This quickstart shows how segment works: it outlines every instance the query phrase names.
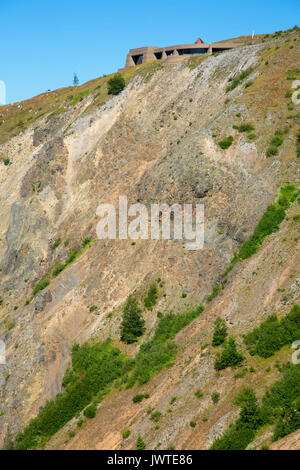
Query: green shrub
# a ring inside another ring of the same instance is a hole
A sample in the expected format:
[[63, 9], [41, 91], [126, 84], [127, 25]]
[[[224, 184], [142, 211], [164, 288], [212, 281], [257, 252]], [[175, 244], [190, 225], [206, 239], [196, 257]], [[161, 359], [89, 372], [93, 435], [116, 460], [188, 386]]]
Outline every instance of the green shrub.
[[288, 70], [286, 73], [286, 79], [289, 80], [297, 80], [297, 77], [298, 79], [300, 75], [300, 71], [299, 69], [295, 69], [293, 70]]
[[197, 390], [195, 393], [195, 396], [199, 399], [203, 397], [203, 392], [202, 394], [201, 390]]
[[145, 398], [149, 398], [149, 394], [138, 394], [134, 396], [132, 400], [135, 403], [139, 403]]
[[152, 310], [152, 307], [156, 304], [158, 295], [157, 287], [155, 283], [152, 283], [148, 291], [147, 295], [144, 300], [144, 304], [145, 306], [148, 310]]
[[49, 278], [45, 278], [38, 283], [37, 283], [33, 290], [33, 296], [34, 296], [40, 291], [45, 289], [50, 283], [50, 282]]
[[24, 430], [17, 435], [15, 443], [15, 448], [20, 450], [33, 449], [37, 447], [43, 442], [48, 439], [88, 405], [100, 393], [104, 393], [109, 385], [117, 378], [125, 374], [131, 365], [131, 361], [125, 359], [118, 349], [112, 347], [109, 340], [102, 343], [98, 343], [94, 345], [84, 344], [82, 346], [75, 344], [72, 349], [72, 370], [68, 370], [63, 382], [66, 391], [57, 395], [54, 399], [48, 401], [44, 407], [40, 409], [37, 417], [31, 420]]
[[92, 239], [90, 237], [86, 237], [82, 242], [82, 246], [84, 247], [91, 243]]
[[[112, 347], [110, 340], [100, 343], [90, 344], [86, 343], [82, 345], [75, 344], [72, 349], [72, 368], [66, 372], [63, 382], [65, 392], [59, 394], [52, 400], [48, 401], [45, 407], [41, 408], [36, 418], [32, 419], [22, 432], [17, 435], [13, 448], [22, 450], [34, 449], [46, 441], [69, 421], [89, 405], [92, 401], [96, 402], [104, 395], [116, 379], [120, 379], [129, 386], [139, 383], [145, 383], [156, 373], [171, 363], [177, 350], [176, 346], [171, 340], [179, 330], [195, 319], [203, 311], [203, 307], [199, 306], [193, 310], [188, 311], [181, 314], [164, 316], [159, 323], [153, 339], [143, 344], [134, 359], [128, 359], [117, 349]], [[144, 398], [147, 398], [148, 394], [144, 394]]]
[[218, 402], [220, 398], [220, 393], [218, 392], [213, 392], [211, 396], [211, 398], [214, 404], [218, 403]]
[[234, 403], [236, 405], [241, 406], [248, 403], [250, 401], [254, 399], [255, 399], [255, 394], [251, 387], [245, 387], [240, 390], [235, 398]]
[[275, 352], [280, 350], [285, 345], [290, 344], [294, 341], [300, 338], [300, 305], [295, 304], [287, 315], [280, 320], [274, 315], [269, 316], [268, 319], [261, 323], [259, 327], [256, 328], [244, 336], [244, 341], [251, 355], [258, 355], [265, 358], [271, 357]]
[[288, 125], [282, 130], [276, 130], [274, 135], [271, 139], [269, 143], [269, 147], [267, 149], [266, 154], [267, 158], [278, 154], [278, 150], [280, 146], [281, 146], [283, 142], [283, 138], [282, 136], [287, 133], [288, 133], [289, 129]]
[[228, 148], [232, 145], [233, 141], [233, 137], [231, 136], [228, 137], [218, 142], [218, 145], [224, 150]]
[[197, 317], [200, 315], [204, 308], [202, 305], [192, 310], [187, 311], [180, 314], [173, 315], [171, 314], [163, 316], [159, 321], [153, 338], [149, 341], [142, 344], [139, 351], [136, 356], [133, 369], [128, 381], [128, 387], [132, 386], [136, 383], [143, 384], [149, 381], [152, 376], [153, 375], [172, 363], [177, 351], [177, 347], [171, 340], [177, 333]]
[[236, 344], [235, 340], [231, 336], [223, 346], [222, 352], [217, 353], [215, 361], [214, 366], [216, 370], [220, 370], [224, 369], [228, 367], [234, 367], [240, 365], [243, 361], [243, 356], [238, 352], [236, 348]]
[[253, 70], [254, 69], [250, 67], [242, 72], [232, 80], [231, 84], [228, 87], [227, 85], [226, 92], [228, 92], [234, 90], [240, 83], [252, 73]]
[[278, 147], [282, 145], [283, 141], [282, 137], [280, 135], [276, 135], [271, 139], [270, 144], [271, 146], [275, 146]]
[[249, 132], [254, 130], [254, 126], [250, 123], [242, 123], [238, 128], [239, 132]]
[[218, 346], [222, 344], [225, 340], [227, 336], [227, 327], [225, 321], [220, 317], [219, 317], [215, 320], [214, 325], [214, 330], [212, 344], [214, 346]]
[[59, 262], [53, 267], [52, 271], [52, 275], [55, 277], [59, 275], [65, 268], [65, 265]]
[[137, 438], [136, 445], [136, 450], [144, 450], [146, 448], [146, 444], [139, 433]]
[[58, 238], [54, 243], [52, 246], [53, 251], [54, 250], [59, 246], [61, 242], [61, 238]]
[[251, 391], [247, 396], [245, 395], [242, 402], [242, 406], [239, 417], [220, 438], [216, 439], [211, 447], [212, 450], [242, 450], [246, 448], [250, 442], [254, 439], [257, 429], [264, 423], [258, 403], [254, 393]]
[[97, 408], [95, 404], [91, 404], [91, 405], [87, 407], [84, 411], [84, 416], [90, 419], [94, 418], [96, 416]]
[[125, 87], [125, 81], [121, 74], [118, 73], [108, 80], [107, 84], [108, 90], [108, 94], [116, 95], [120, 93]]
[[196, 425], [196, 422], [194, 421], [190, 421], [190, 425], [193, 429]]
[[262, 411], [265, 421], [275, 424], [273, 435], [273, 440], [277, 440], [294, 431], [300, 428], [300, 365], [298, 364], [293, 365], [289, 363], [285, 366], [283, 377], [272, 386], [265, 394], [262, 401]]
[[161, 416], [161, 412], [159, 411], [154, 411], [156, 412], [152, 412], [150, 418], [152, 420], [156, 422], [158, 422]]
[[207, 302], [211, 302], [218, 294], [222, 289], [223, 288], [221, 284], [218, 284], [214, 285], [211, 292], [207, 298]]
[[262, 243], [265, 238], [272, 233], [277, 231], [281, 222], [282, 222], [289, 206], [296, 198], [298, 194], [298, 190], [292, 185], [286, 185], [280, 189], [279, 196], [276, 202], [268, 207], [254, 230], [253, 234], [249, 238], [242, 243], [237, 253], [232, 260], [230, 268], [232, 268], [237, 261], [251, 257]]
[[73, 247], [68, 254], [65, 264], [65, 266], [66, 266], [71, 263], [79, 256], [80, 252], [81, 251]]
[[131, 433], [130, 429], [127, 429], [123, 431], [122, 434], [123, 439], [127, 439], [130, 435]]
[[278, 154], [278, 147], [276, 146], [271, 146], [267, 148], [266, 152], [266, 156], [269, 157], [274, 156]]
[[145, 322], [141, 315], [141, 310], [136, 299], [130, 295], [127, 300], [123, 310], [123, 317], [121, 325], [121, 340], [129, 344], [136, 342], [138, 338], [144, 333], [144, 326]]

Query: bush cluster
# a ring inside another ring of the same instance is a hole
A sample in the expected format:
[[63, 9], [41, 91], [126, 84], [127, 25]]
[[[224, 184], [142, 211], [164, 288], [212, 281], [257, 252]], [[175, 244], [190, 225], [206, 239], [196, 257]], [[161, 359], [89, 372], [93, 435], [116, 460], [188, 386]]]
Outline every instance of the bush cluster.
[[214, 366], [216, 370], [220, 370], [224, 369], [228, 367], [234, 367], [240, 365], [243, 361], [243, 356], [237, 351], [235, 339], [231, 337], [224, 343], [223, 347], [222, 352], [217, 353], [215, 360]]
[[280, 189], [279, 196], [276, 202], [268, 207], [254, 230], [253, 234], [246, 240], [242, 243], [237, 253], [232, 260], [231, 265], [232, 266], [239, 260], [245, 259], [251, 257], [257, 250], [262, 243], [265, 237], [278, 230], [280, 224], [284, 218], [289, 205], [295, 200], [298, 194], [298, 190], [293, 185], [286, 185]]
[[148, 291], [147, 295], [144, 300], [144, 304], [145, 306], [148, 310], [152, 310], [152, 307], [156, 304], [158, 296], [158, 291], [157, 287], [155, 283], [152, 283]]
[[[137, 382], [141, 384], [147, 382], [153, 374], [161, 370], [172, 362], [177, 350], [176, 345], [171, 341], [178, 331], [195, 319], [203, 310], [203, 305], [181, 314], [163, 316], [160, 320], [153, 338], [149, 341], [143, 344], [134, 359], [128, 359], [117, 349], [112, 347], [110, 340], [100, 343], [90, 344], [86, 343], [82, 345], [75, 344], [72, 349], [72, 368], [67, 370], [63, 380], [64, 392], [59, 394], [52, 400], [48, 401], [45, 407], [41, 408], [36, 418], [32, 419], [22, 432], [18, 434], [13, 445], [14, 449], [35, 449], [44, 443], [70, 420], [84, 409], [86, 414], [92, 416], [95, 405], [107, 391], [108, 387], [112, 385], [116, 379], [122, 380], [128, 387], [132, 386]], [[143, 398], [147, 398], [148, 394], [143, 394]]]
[[[75, 344], [72, 349], [72, 369], [68, 370], [63, 381], [65, 392], [59, 394], [52, 400], [48, 401], [46, 405], [40, 409], [38, 416], [30, 421], [29, 425], [22, 432], [17, 435], [14, 448], [23, 450], [36, 448], [48, 439], [60, 429], [71, 419], [86, 407], [100, 392], [104, 392], [109, 384], [125, 373], [129, 366], [128, 362], [118, 349], [113, 348], [108, 340], [101, 344], [90, 345], [88, 344], [81, 345]], [[93, 417], [93, 411], [96, 412], [96, 406], [92, 405], [85, 409], [84, 414], [89, 417]]]
[[228, 148], [232, 145], [233, 141], [233, 137], [231, 136], [228, 137], [218, 142], [218, 145], [224, 150]]
[[253, 391], [254, 390], [248, 388], [242, 389], [236, 397], [235, 404], [242, 406], [239, 417], [220, 438], [216, 439], [211, 447], [214, 450], [244, 450], [254, 438], [259, 428], [267, 424], [274, 424], [272, 440], [275, 441], [293, 432], [300, 427], [300, 365], [287, 363], [283, 371], [283, 377], [267, 390], [262, 399], [260, 406]]
[[267, 158], [278, 154], [279, 148], [282, 145], [283, 141], [283, 136], [288, 132], [289, 128], [290, 127], [287, 127], [283, 130], [277, 130], [275, 131], [275, 135], [270, 139], [269, 145], [266, 151]]
[[132, 372], [127, 382], [127, 386], [130, 387], [137, 383], [141, 385], [149, 381], [152, 376], [153, 375], [172, 363], [177, 351], [177, 346], [171, 341], [177, 333], [201, 314], [204, 308], [201, 304], [199, 307], [185, 312], [173, 315], [171, 314], [165, 315], [161, 317], [158, 324], [154, 335], [152, 339], [142, 344], [139, 351], [136, 355]]
[[116, 95], [120, 93], [125, 87], [125, 81], [122, 75], [118, 73], [119, 74], [116, 74], [111, 78], [107, 81], [108, 94]]
[[242, 81], [246, 78], [252, 73], [253, 69], [254, 68], [250, 67], [242, 72], [232, 80], [230, 85], [226, 87], [226, 93], [235, 89], [238, 85], [242, 83]]
[[300, 305], [295, 304], [287, 315], [280, 320], [274, 315], [269, 316], [269, 318], [260, 324], [261, 325], [244, 336], [244, 341], [251, 355], [258, 355], [265, 358], [272, 356], [275, 352], [280, 350], [285, 345], [290, 344], [294, 341], [300, 338]]

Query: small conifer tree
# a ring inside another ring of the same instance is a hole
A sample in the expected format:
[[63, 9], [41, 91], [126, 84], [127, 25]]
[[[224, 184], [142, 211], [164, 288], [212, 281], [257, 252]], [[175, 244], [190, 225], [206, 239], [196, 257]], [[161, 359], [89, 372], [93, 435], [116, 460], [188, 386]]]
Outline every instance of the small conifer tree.
[[225, 321], [220, 317], [219, 317], [215, 320], [214, 325], [214, 330], [212, 344], [213, 346], [217, 346], [221, 344], [225, 341], [227, 334], [227, 327]]
[[136, 342], [138, 337], [142, 335], [144, 331], [144, 326], [145, 322], [141, 315], [141, 310], [136, 299], [130, 295], [127, 300], [123, 312], [123, 317], [121, 325], [121, 340], [129, 344]]

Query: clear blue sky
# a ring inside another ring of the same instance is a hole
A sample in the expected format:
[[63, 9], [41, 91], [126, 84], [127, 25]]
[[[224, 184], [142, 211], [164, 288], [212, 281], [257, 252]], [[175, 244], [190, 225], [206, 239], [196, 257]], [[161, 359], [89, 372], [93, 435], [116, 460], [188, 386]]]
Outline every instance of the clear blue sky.
[[75, 70], [81, 83], [93, 78], [116, 71], [120, 67], [124, 66], [125, 56], [129, 48], [150, 45], [159, 46], [194, 42], [199, 35], [204, 41], [209, 42], [251, 33], [269, 33], [295, 26], [300, 17], [300, 0], [252, 0], [248, 1], [228, 0], [203, 1], [197, 0], [175, 0], [171, 1], [159, 0], [141, 1], [133, 0], [51, 0], [0, 0], [0, 80], [5, 81], [7, 89], [7, 102], [13, 102], [31, 97], [47, 90], [70, 85]]

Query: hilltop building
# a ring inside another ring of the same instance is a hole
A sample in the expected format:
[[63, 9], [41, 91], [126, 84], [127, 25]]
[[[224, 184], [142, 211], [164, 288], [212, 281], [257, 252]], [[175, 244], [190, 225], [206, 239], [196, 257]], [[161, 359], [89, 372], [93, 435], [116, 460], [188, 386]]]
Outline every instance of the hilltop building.
[[224, 43], [205, 43], [199, 38], [192, 44], [183, 44], [164, 47], [161, 48], [152, 46], [130, 49], [127, 55], [125, 67], [126, 68], [132, 67], [143, 63], [157, 59], [160, 60], [166, 60], [172, 63], [188, 56], [203, 54], [211, 54], [215, 52], [222, 52], [237, 47], [237, 44], [228, 42]]

